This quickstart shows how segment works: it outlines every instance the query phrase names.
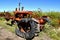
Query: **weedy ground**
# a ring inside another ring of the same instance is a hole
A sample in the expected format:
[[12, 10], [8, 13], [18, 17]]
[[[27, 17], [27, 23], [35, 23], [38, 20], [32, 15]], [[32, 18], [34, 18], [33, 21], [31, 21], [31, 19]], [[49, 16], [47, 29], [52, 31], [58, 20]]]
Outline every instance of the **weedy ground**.
[[[60, 12], [46, 12], [44, 13], [40, 12], [36, 12], [36, 11], [33, 13], [37, 13], [38, 16], [48, 15], [50, 17], [51, 23], [49, 26], [48, 23], [46, 23], [43, 31], [39, 33], [39, 35], [38, 39], [43, 40], [60, 40], [60, 26], [57, 21], [60, 20]], [[3, 17], [1, 18], [0, 19], [0, 27], [2, 27], [9, 31], [13, 33], [15, 33], [15, 28], [18, 26], [16, 25], [10, 26], [5, 23], [7, 23], [12, 24], [10, 23], [11, 21], [6, 22], [6, 21]], [[36, 37], [35, 39], [37, 40]], [[46, 14], [45, 15], [45, 13], [46, 13]]]

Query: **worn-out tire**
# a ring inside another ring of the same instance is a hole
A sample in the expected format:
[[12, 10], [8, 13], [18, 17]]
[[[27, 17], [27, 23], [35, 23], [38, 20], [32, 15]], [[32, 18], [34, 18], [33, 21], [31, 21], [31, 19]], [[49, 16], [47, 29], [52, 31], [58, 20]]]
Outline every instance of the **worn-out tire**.
[[26, 40], [30, 39], [31, 40], [34, 38], [35, 34], [35, 26], [34, 21], [31, 21], [30, 23], [31, 27], [31, 31], [29, 32], [24, 33], [22, 32], [18, 29], [15, 30], [16, 34], [17, 35], [21, 37], [26, 39]]

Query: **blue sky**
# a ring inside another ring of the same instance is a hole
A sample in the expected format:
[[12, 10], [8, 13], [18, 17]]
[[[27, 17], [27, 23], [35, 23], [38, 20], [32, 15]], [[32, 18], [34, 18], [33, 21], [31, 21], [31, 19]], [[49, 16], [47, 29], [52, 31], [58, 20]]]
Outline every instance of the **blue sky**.
[[43, 11], [60, 11], [60, 0], [0, 0], [0, 11], [5, 11], [3, 10], [7, 11], [11, 11], [15, 10], [16, 7], [18, 7], [18, 3], [21, 2], [21, 7], [24, 6], [24, 9], [27, 10], [37, 10], [39, 8]]

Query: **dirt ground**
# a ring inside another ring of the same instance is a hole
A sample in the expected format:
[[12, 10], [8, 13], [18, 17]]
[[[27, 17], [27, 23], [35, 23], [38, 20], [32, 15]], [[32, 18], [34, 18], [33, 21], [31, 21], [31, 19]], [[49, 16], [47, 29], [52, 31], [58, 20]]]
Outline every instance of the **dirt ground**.
[[[26, 40], [23, 38], [19, 37], [13, 33], [8, 31], [9, 30], [3, 29], [5, 28], [0, 27], [0, 40]], [[52, 40], [44, 33], [43, 32], [43, 36], [39, 37], [36, 37], [32, 40]]]

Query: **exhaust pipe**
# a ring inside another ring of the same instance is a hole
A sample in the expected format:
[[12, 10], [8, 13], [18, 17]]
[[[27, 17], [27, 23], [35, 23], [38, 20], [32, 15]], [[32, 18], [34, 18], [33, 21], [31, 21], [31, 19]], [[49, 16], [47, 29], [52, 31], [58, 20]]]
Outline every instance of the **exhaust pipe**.
[[14, 10], [17, 11], [17, 8]]
[[22, 7], [21, 11], [25, 10], [24, 9], [24, 7]]

